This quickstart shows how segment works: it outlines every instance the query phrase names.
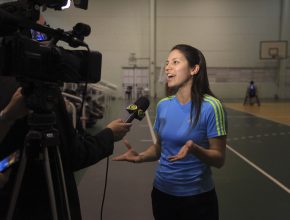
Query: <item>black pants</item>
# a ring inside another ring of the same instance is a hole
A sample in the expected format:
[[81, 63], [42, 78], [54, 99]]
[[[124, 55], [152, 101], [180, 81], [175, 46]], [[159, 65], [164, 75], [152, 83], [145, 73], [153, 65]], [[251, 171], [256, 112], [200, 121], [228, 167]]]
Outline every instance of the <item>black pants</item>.
[[214, 189], [208, 192], [193, 196], [189, 196], [183, 197], [172, 196], [162, 192], [155, 188], [153, 188], [151, 195], [152, 199], [152, 203], [153, 213], [155, 220], [219, 220], [218, 206], [218, 202], [215, 190]]

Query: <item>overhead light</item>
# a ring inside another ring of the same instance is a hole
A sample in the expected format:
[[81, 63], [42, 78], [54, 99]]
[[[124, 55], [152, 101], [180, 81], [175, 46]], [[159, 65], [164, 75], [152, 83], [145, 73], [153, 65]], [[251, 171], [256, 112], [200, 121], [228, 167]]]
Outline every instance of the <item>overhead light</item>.
[[66, 5], [61, 7], [62, 10], [64, 10], [70, 7], [71, 3], [71, 0], [67, 0], [67, 4]]

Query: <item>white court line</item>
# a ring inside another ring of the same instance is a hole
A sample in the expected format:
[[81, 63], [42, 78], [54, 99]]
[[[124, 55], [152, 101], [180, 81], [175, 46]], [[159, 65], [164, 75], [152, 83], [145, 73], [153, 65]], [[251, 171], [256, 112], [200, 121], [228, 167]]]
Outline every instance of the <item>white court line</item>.
[[290, 189], [273, 177], [258, 166], [249, 160], [241, 154], [228, 145], [227, 144], [227, 148], [230, 150], [239, 157], [254, 168], [265, 176], [277, 185], [284, 190], [289, 194], [290, 194]]
[[156, 144], [156, 141], [157, 139], [155, 134], [153, 128], [150, 118], [148, 111], [145, 112], [145, 113], [147, 121], [150, 131], [151, 136], [154, 144], [155, 142]]
[[[266, 172], [258, 166], [249, 160], [241, 154], [228, 145], [226, 145], [229, 150], [230, 150], [239, 157], [254, 168], [277, 185], [289, 194], [290, 194], [290, 189], [273, 177]], [[149, 127], [153, 142], [155, 143], [156, 141], [156, 137], [154, 132], [153, 129], [152, 124], [148, 113], [147, 111], [145, 112], [147, 120]]]

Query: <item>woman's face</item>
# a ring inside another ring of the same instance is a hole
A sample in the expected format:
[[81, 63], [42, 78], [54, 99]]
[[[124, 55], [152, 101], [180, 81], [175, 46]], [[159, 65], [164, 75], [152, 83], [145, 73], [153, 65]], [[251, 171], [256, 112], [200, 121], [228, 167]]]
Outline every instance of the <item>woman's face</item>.
[[185, 86], [191, 86], [192, 82], [192, 78], [191, 71], [192, 73], [192, 68], [190, 68], [187, 60], [185, 56], [178, 50], [174, 50], [169, 53], [169, 54], [165, 67], [165, 73], [167, 77], [167, 81], [168, 85], [169, 88], [175, 87], [179, 88]]

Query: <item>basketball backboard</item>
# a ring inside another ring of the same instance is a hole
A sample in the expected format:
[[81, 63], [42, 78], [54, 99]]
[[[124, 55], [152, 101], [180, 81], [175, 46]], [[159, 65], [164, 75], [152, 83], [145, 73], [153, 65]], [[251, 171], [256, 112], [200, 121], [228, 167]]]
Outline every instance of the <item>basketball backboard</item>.
[[261, 41], [260, 44], [260, 59], [284, 59], [288, 57], [288, 41]]

